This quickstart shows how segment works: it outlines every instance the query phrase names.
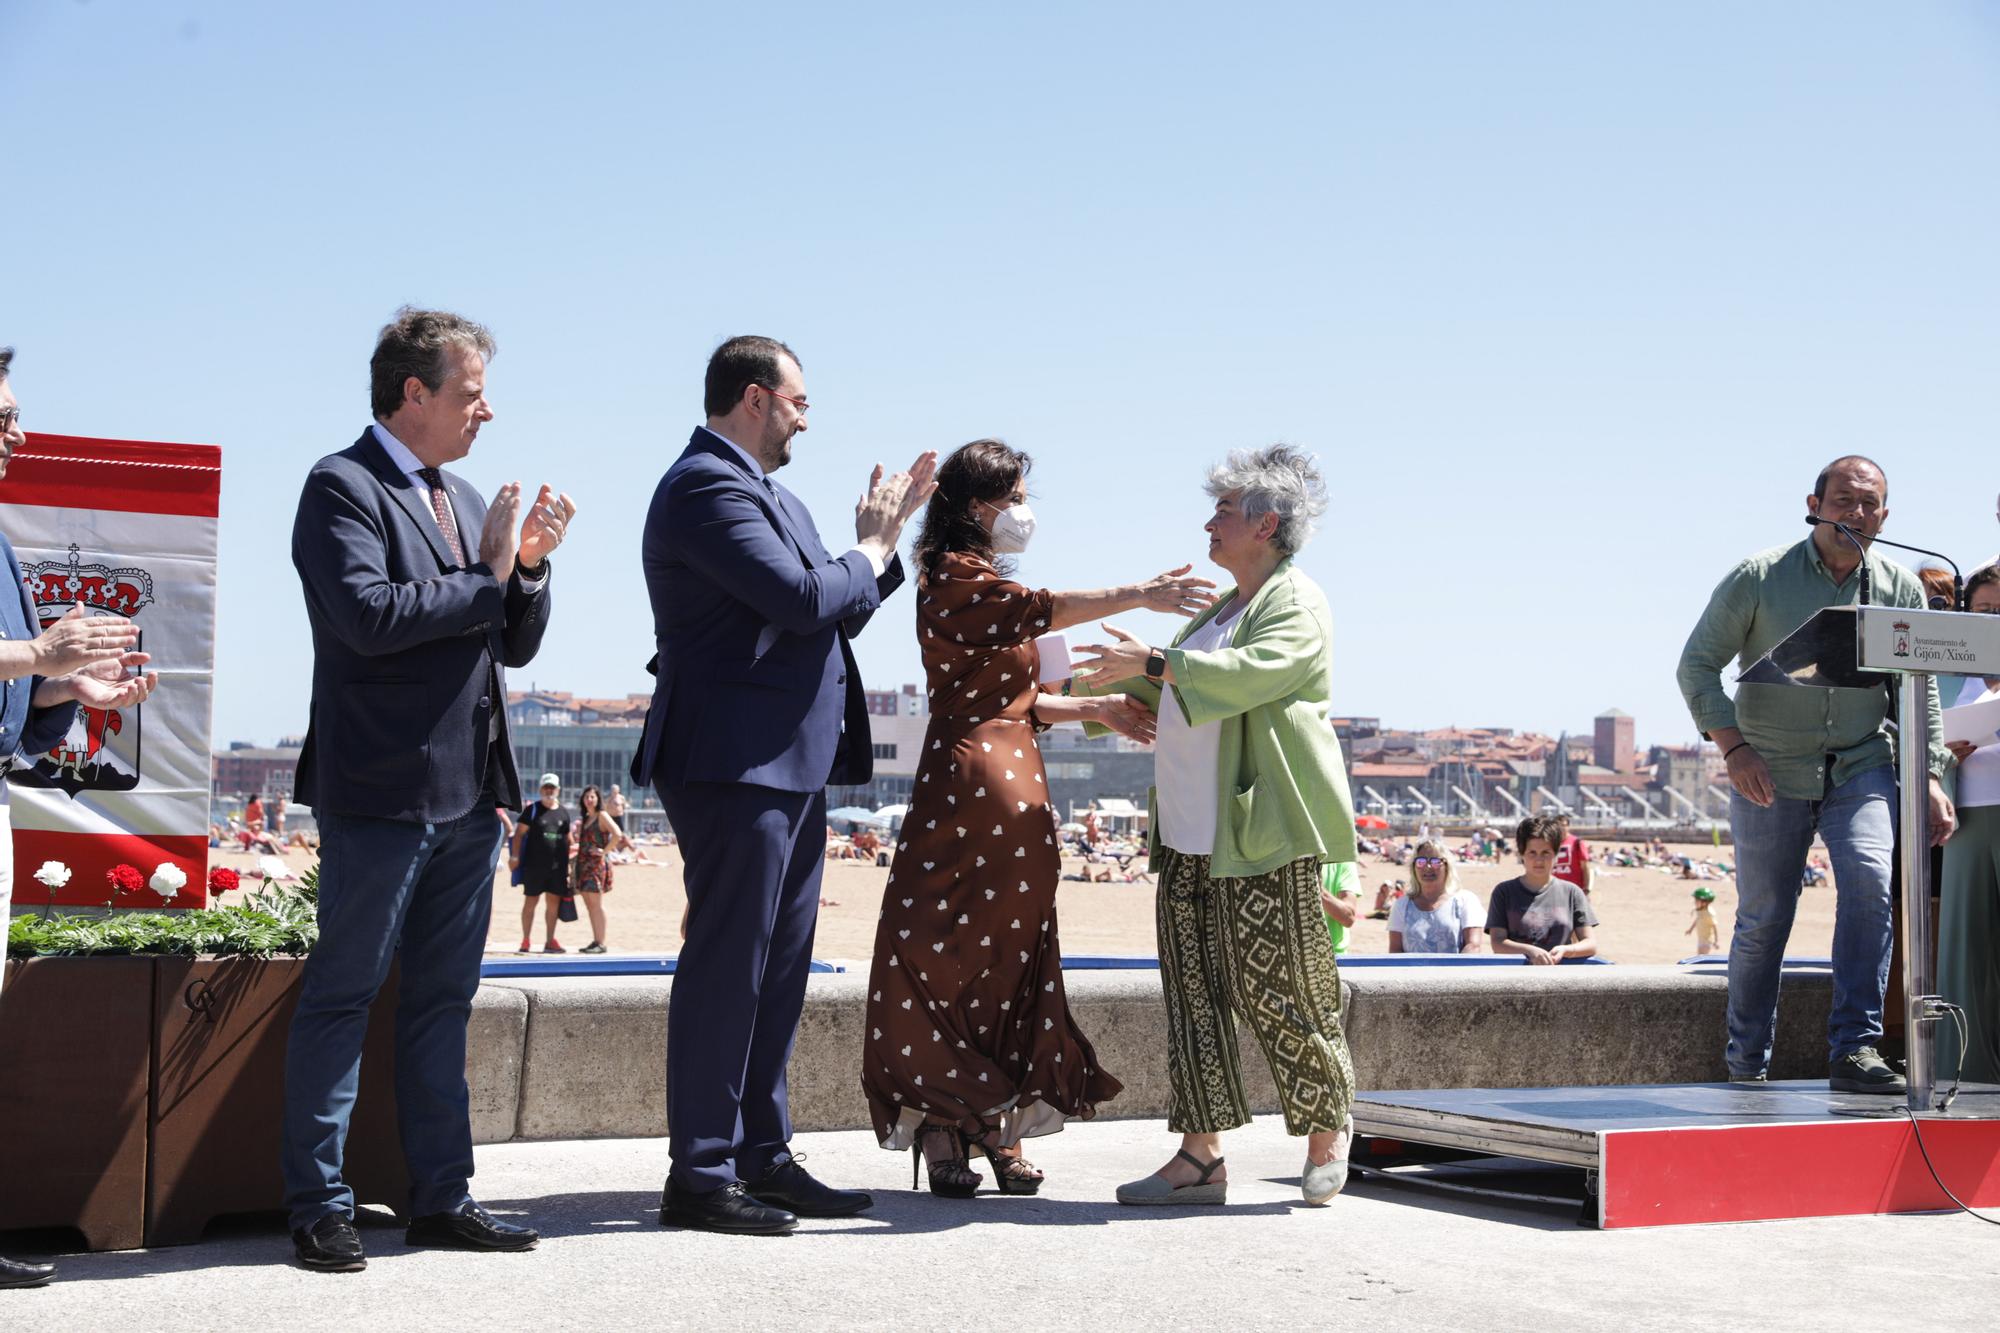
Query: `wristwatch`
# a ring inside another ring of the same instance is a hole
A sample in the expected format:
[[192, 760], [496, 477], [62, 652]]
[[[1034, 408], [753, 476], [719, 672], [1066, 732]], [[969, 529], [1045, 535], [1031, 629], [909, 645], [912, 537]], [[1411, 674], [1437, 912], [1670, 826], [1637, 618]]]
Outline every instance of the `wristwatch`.
[[1156, 648], [1150, 651], [1145, 667], [1145, 674], [1148, 679], [1156, 682], [1162, 679], [1167, 663], [1166, 654], [1161, 650]]

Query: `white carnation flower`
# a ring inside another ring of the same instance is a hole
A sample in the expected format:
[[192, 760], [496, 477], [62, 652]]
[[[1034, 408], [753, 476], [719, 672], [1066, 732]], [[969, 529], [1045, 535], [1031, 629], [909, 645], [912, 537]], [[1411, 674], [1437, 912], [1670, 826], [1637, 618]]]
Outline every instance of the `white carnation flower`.
[[63, 863], [53, 860], [47, 860], [34, 873], [33, 877], [51, 890], [57, 890], [66, 885], [72, 877], [73, 871]]
[[165, 898], [172, 898], [178, 896], [179, 892], [187, 883], [187, 873], [173, 862], [165, 862], [156, 867], [148, 883], [153, 891]]

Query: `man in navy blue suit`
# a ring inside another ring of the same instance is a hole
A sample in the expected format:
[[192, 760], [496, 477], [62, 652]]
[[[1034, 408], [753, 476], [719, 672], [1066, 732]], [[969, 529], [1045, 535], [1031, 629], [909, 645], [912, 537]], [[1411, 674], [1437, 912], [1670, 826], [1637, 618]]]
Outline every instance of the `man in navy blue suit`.
[[935, 454], [922, 454], [909, 472], [886, 477], [878, 463], [856, 508], [856, 544], [837, 558], [828, 552], [804, 504], [770, 476], [791, 459], [793, 438], [807, 429], [808, 402], [799, 361], [783, 343], [759, 336], [723, 342], [710, 359], [705, 384], [706, 421], [658, 485], [644, 529], [643, 562], [656, 623], [656, 684], [632, 778], [654, 784], [679, 840], [690, 912], [670, 1001], [667, 1059], [671, 1168], [662, 1199], [661, 1222], [727, 1232], [773, 1234], [794, 1230], [799, 1216], [844, 1216], [871, 1206], [865, 1192], [831, 1189], [808, 1174], [790, 1152], [786, 1070], [803, 1004], [823, 865], [826, 785], [867, 783], [873, 770], [865, 699], [849, 640], [905, 577], [895, 549], [903, 526], [934, 490]]
[[487, 929], [502, 827], [495, 809], [521, 804], [520, 783], [507, 733], [503, 667], [525, 665], [537, 652], [550, 615], [550, 560], [575, 511], [569, 498], [544, 485], [524, 516], [520, 483], [503, 485], [490, 508], [465, 480], [441, 469], [468, 454], [490, 411], [484, 377], [494, 344], [484, 328], [453, 313], [405, 309], [382, 331], [370, 366], [374, 422], [353, 445], [316, 463], [302, 490], [292, 541], [315, 647], [309, 730], [297, 768], [296, 797], [313, 808], [322, 832], [317, 944], [309, 958], [288, 1045], [282, 1164], [295, 1251], [309, 1269], [347, 1272], [366, 1266], [341, 1165], [370, 1007], [395, 957], [402, 963], [396, 1027], [396, 1093], [400, 1135], [412, 1185], [406, 1244], [485, 1250], [532, 1249], [536, 1232], [496, 1220], [473, 1202], [465, 1037]]

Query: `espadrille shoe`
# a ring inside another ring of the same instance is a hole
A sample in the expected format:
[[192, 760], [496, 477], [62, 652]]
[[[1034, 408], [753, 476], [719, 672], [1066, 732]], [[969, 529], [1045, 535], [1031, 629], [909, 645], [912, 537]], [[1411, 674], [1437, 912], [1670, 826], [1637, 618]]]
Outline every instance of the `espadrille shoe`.
[[1213, 1181], [1209, 1178], [1225, 1164], [1221, 1156], [1206, 1164], [1182, 1148], [1175, 1156], [1185, 1160], [1201, 1174], [1198, 1181], [1191, 1185], [1174, 1186], [1158, 1173], [1119, 1186], [1116, 1192], [1117, 1201], [1122, 1204], [1141, 1206], [1166, 1205], [1220, 1205], [1226, 1202], [1227, 1180]]
[[1302, 1173], [1301, 1188], [1306, 1204], [1318, 1206], [1327, 1204], [1344, 1189], [1348, 1174], [1348, 1159], [1352, 1138], [1351, 1125], [1340, 1130], [1334, 1143], [1335, 1155], [1325, 1164], [1315, 1164], [1307, 1157]]

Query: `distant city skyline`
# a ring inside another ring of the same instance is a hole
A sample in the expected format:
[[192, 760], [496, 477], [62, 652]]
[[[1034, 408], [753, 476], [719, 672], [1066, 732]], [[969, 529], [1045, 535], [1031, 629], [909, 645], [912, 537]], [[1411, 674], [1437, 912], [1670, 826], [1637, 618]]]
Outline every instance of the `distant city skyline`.
[[[1515, 734], [1539, 736], [1550, 740], [1586, 738], [1593, 734], [1595, 717], [1591, 727], [1563, 728], [1551, 731], [1490, 720], [1479, 722], [1455, 721], [1421, 727], [1403, 726], [1371, 714], [1349, 714], [1329, 708], [1329, 716], [1366, 717], [1381, 724], [1385, 733], [1412, 734], [1459, 728], [1469, 731], [1502, 730]], [[523, 685], [510, 684], [509, 701], [518, 701], [529, 695], [546, 694], [593, 702], [623, 702], [639, 710], [640, 718], [649, 695], [639, 690], [621, 696], [547, 687], [533, 682]], [[269, 748], [303, 740], [305, 730], [302, 718], [298, 727], [260, 736], [216, 736], [213, 747], [217, 753], [225, 753], [234, 747]], [[1659, 746], [1680, 747], [1709, 744], [1698, 737], [1686, 741], [1635, 740], [1636, 751], [1643, 753]], [[877, 685], [871, 682], [867, 688], [872, 693], [899, 693], [911, 689], [923, 691], [922, 682], [900, 682], [894, 685]]]

